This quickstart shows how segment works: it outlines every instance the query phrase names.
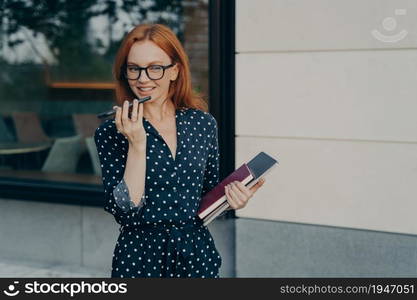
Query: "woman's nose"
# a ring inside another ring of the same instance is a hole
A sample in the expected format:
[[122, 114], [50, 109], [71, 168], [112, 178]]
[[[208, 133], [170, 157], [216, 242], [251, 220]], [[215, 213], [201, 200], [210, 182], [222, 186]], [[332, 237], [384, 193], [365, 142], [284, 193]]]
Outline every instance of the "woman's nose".
[[141, 82], [151, 81], [150, 80], [150, 79], [147, 75], [145, 70], [142, 70], [140, 74], [138, 75], [140, 75], [137, 80]]

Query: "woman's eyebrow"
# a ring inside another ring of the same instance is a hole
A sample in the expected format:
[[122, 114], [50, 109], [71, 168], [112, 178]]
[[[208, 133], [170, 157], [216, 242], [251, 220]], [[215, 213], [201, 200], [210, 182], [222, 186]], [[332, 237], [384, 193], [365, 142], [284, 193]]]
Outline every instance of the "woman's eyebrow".
[[[153, 61], [147, 64], [150, 65], [156, 63], [164, 63], [161, 61]], [[128, 62], [128, 64], [130, 64], [134, 65], [139, 66], [139, 65], [133, 62]]]

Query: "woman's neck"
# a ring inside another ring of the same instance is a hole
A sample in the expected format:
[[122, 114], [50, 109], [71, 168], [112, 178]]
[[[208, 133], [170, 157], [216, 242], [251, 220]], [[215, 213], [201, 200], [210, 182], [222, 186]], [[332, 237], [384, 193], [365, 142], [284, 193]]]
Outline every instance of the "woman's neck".
[[175, 115], [175, 106], [169, 98], [168, 100], [166, 100], [161, 103], [157, 102], [153, 103], [148, 103], [144, 104], [144, 111], [143, 113], [145, 118], [149, 120], [154, 120], [152, 121], [160, 122]]

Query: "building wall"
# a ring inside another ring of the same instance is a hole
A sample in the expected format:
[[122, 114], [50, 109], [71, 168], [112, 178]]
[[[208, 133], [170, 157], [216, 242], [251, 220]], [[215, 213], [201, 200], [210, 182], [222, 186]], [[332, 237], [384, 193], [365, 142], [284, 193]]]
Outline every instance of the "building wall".
[[[359, 1], [305, 0], [236, 0], [236, 163], [237, 167], [261, 150], [277, 158], [280, 164], [267, 178], [264, 186], [245, 208], [237, 211], [236, 236], [237, 276], [308, 276], [417, 275], [417, 265], [415, 261], [417, 225], [415, 214], [417, 206], [417, 125], [415, 114], [417, 110], [417, 75], [416, 2], [411, 0], [396, 1], [382, 0]], [[374, 264], [369, 263], [371, 257], [380, 263]]]

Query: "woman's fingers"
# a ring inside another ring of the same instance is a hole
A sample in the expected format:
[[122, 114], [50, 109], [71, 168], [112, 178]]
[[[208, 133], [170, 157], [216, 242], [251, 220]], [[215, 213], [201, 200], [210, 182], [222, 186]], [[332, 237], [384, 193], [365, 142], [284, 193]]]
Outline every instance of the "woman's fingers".
[[138, 110], [138, 114], [139, 120], [142, 120], [143, 116], [143, 108], [144, 104], [142, 103], [140, 103], [139, 106]]
[[265, 183], [265, 178], [261, 178], [255, 185], [250, 188], [251, 192], [254, 193]]
[[235, 182], [237, 188], [241, 191], [240, 192], [244, 194], [247, 198], [251, 198], [253, 195], [253, 194], [250, 189], [245, 186], [242, 182], [238, 181]]
[[144, 107], [143, 103], [139, 104], [139, 100], [134, 99], [131, 106], [131, 110], [129, 113], [129, 106], [130, 104], [128, 100], [124, 101], [121, 107], [114, 106], [113, 108], [118, 108], [116, 109], [115, 120], [117, 130], [121, 133], [128, 139], [129, 143], [137, 145], [142, 143], [145, 144], [146, 140], [146, 133], [143, 127], [143, 122], [142, 124]]
[[116, 108], [115, 121], [117, 129], [119, 132], [123, 133], [123, 127], [121, 121], [121, 108], [117, 106], [113, 107]]
[[226, 186], [225, 188], [225, 192], [226, 198], [229, 204], [233, 209], [237, 209], [238, 207], [238, 205], [233, 197], [230, 193], [230, 189], [229, 186]]
[[138, 101], [139, 100], [135, 99], [134, 98], [133, 103], [131, 118], [132, 122], [136, 122], [138, 119]]
[[247, 204], [246, 203], [249, 197], [249, 196], [242, 192], [239, 188], [236, 182], [233, 182], [229, 185], [231, 186], [231, 190], [236, 200], [241, 207], [242, 207]]
[[249, 189], [242, 183], [238, 181], [233, 182], [225, 186], [225, 194], [228, 202], [233, 209], [238, 209], [244, 207], [247, 203], [250, 198], [252, 198], [253, 194], [264, 184], [265, 180], [263, 177], [254, 186]]
[[122, 119], [122, 125], [125, 127], [129, 126], [129, 118], [128, 114], [129, 110], [129, 101], [125, 100], [123, 104]]
[[228, 190], [229, 188], [228, 192], [231, 198], [231, 199], [235, 205], [236, 208], [241, 208], [244, 204], [244, 202], [239, 199], [237, 193], [236, 193], [229, 184]]

